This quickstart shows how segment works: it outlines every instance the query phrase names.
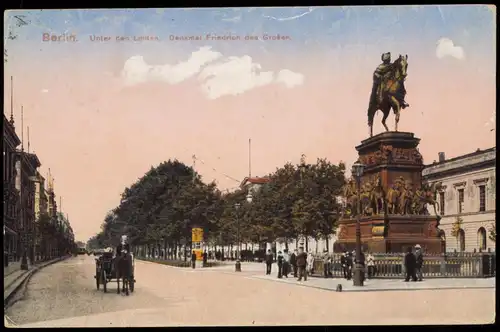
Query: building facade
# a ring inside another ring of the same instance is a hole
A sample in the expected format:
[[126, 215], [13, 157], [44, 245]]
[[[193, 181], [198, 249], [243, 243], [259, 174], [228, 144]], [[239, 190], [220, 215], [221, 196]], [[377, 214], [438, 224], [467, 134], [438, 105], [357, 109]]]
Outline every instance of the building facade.
[[34, 250], [35, 246], [35, 222], [36, 218], [35, 213], [35, 200], [37, 168], [41, 166], [40, 162], [35, 154], [25, 152], [22, 148], [21, 151], [17, 151], [16, 170], [16, 187], [20, 194], [18, 207], [19, 215], [19, 230], [21, 235], [19, 239], [18, 246], [23, 248], [27, 251], [27, 255], [31, 263], [34, 263], [35, 254]]
[[35, 237], [35, 259], [40, 261], [43, 257], [42, 252], [42, 234], [40, 234], [40, 229], [39, 224], [44, 216], [48, 216], [48, 196], [45, 187], [45, 178], [38, 172], [37, 172], [35, 184], [35, 224], [36, 224], [35, 228], [36, 232]]
[[496, 189], [496, 147], [485, 150], [478, 150], [472, 153], [446, 160], [444, 153], [439, 153], [439, 161], [426, 166], [423, 172], [423, 179], [431, 184], [438, 182], [442, 182], [442, 190], [436, 194], [438, 213], [442, 216], [440, 227], [444, 232], [447, 252], [464, 251], [495, 250], [495, 242], [489, 239], [489, 231], [495, 223]]
[[4, 114], [3, 123], [3, 182], [4, 186], [3, 199], [3, 203], [4, 255], [4, 259], [8, 262], [18, 260], [19, 256], [18, 244], [19, 240], [18, 223], [18, 216], [19, 192], [16, 186], [16, 149], [21, 143], [21, 139], [16, 135], [13, 116], [8, 120]]

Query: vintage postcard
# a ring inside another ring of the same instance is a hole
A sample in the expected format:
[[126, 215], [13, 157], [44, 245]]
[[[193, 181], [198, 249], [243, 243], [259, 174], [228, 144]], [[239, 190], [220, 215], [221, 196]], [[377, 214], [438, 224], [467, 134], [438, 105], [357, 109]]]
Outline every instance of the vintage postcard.
[[489, 324], [495, 320], [496, 263], [496, 7], [487, 5], [421, 6], [170, 8], [144, 9], [6, 10], [4, 27], [3, 216], [5, 325], [11, 327], [106, 327]]

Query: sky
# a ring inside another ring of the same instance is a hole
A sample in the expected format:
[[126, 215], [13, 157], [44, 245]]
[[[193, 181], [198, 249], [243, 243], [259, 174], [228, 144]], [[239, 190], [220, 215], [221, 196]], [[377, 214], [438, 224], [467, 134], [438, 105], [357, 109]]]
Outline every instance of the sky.
[[[323, 157], [335, 163], [343, 160], [349, 167], [357, 158], [355, 146], [368, 137], [367, 112], [373, 74], [383, 52], [391, 52], [393, 60], [399, 55], [408, 55], [407, 101], [411, 106], [402, 111], [398, 130], [412, 132], [421, 139], [420, 150], [426, 163], [432, 163], [442, 150], [448, 158], [495, 146], [496, 98], [496, 11], [492, 6], [460, 6], [326, 7], [165, 9], [95, 10], [25, 10], [5, 12], [5, 36], [11, 33], [16, 39], [4, 38], [7, 55], [4, 78], [4, 113], [10, 116], [10, 75], [15, 79], [13, 109], [17, 132], [21, 135], [21, 104], [24, 108], [24, 126], [30, 128], [30, 147], [43, 163], [39, 171], [45, 176], [49, 168], [54, 177], [56, 194], [62, 197], [62, 211], [68, 214], [77, 239], [85, 241], [99, 231], [106, 213], [118, 205], [121, 193], [153, 166], [173, 158], [194, 166], [206, 182], [215, 180], [221, 190], [234, 190], [249, 172], [249, 138], [251, 142], [251, 176], [264, 176], [287, 162], [298, 163], [303, 153], [309, 163]], [[380, 111], [375, 117], [374, 134], [382, 132]], [[15, 15], [30, 24], [18, 28]], [[388, 119], [389, 130], [394, 130], [393, 114]], [[229, 40], [217, 40], [217, 36], [230, 36]]]

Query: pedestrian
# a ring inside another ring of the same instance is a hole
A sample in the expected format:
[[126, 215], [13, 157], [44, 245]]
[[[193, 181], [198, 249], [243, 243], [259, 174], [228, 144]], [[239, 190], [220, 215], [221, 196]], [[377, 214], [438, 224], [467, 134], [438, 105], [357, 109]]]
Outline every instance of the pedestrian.
[[192, 268], [195, 269], [196, 255], [195, 251], [194, 250], [192, 251], [191, 260]]
[[208, 260], [208, 256], [206, 251], [204, 251], [203, 256], [203, 266], [206, 267], [208, 266], [207, 262]]
[[283, 260], [283, 274], [287, 279], [290, 272], [290, 256], [288, 252], [288, 249], [284, 249]]
[[297, 275], [297, 265], [296, 261], [297, 255], [297, 249], [295, 249], [290, 258], [290, 265], [292, 266], [293, 270], [293, 275], [296, 279]]
[[405, 280], [404, 279], [405, 282], [409, 282], [411, 277], [412, 281], [417, 281], [416, 275], [415, 274], [416, 262], [416, 258], [412, 251], [412, 247], [408, 247], [407, 253], [405, 256], [404, 264], [406, 273]]
[[331, 272], [330, 271], [330, 257], [326, 249], [325, 248], [323, 255], [322, 260], [323, 258], [323, 274], [324, 278], [328, 278]]
[[416, 267], [416, 273], [417, 281], [423, 281], [422, 275], [423, 261], [423, 254], [421, 248], [421, 247], [418, 243], [415, 247]]
[[360, 260], [359, 264], [361, 268], [361, 278], [364, 282], [365, 278], [365, 256], [363, 251], [361, 251], [360, 254]]
[[353, 260], [353, 256], [352, 252], [348, 252], [347, 255], [346, 259], [347, 275], [347, 280], [351, 280], [352, 276]]
[[283, 272], [283, 262], [284, 258], [282, 252], [280, 251], [278, 251], [277, 259], [278, 271], [278, 278], [282, 278]]
[[[306, 256], [307, 272], [312, 275], [314, 271], [314, 257], [310, 251]], [[305, 255], [305, 252], [304, 253]]]
[[307, 255], [304, 251], [303, 247], [300, 247], [299, 250], [297, 257], [298, 275], [298, 281], [302, 281], [302, 278], [304, 278], [304, 281], [307, 281], [307, 273], [306, 269], [307, 261]]
[[266, 256], [265, 254], [266, 271], [266, 275], [270, 275], [271, 273], [271, 269], [273, 261], [273, 255], [270, 249], [268, 249]]
[[341, 257], [341, 268], [342, 266], [343, 275], [345, 279], [348, 279], [348, 270], [347, 261], [348, 255], [347, 250], [344, 250], [344, 251]]
[[375, 272], [375, 259], [372, 253], [373, 252], [369, 252], [367, 256], [367, 261], [368, 275], [368, 279], [370, 279], [374, 276]]

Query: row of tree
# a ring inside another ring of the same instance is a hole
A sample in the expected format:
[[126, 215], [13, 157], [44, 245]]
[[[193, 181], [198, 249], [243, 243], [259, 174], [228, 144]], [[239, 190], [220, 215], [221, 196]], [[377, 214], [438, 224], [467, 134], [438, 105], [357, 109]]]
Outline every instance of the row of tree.
[[286, 242], [301, 237], [323, 238], [327, 240], [335, 230], [335, 221], [339, 215], [340, 207], [336, 199], [345, 183], [345, 165], [341, 163], [337, 165], [331, 163], [324, 159], [318, 159], [313, 165], [302, 162], [299, 166], [288, 163], [267, 176], [270, 181], [252, 194], [252, 202], [247, 202], [248, 189], [242, 188], [234, 192], [223, 194], [214, 183], [204, 183], [199, 175], [191, 168], [176, 160], [170, 160], [150, 169], [145, 175], [123, 192], [120, 205], [108, 213], [101, 227], [101, 231], [87, 242], [90, 248], [101, 248], [107, 246], [116, 246], [122, 234], [127, 234], [133, 244], [176, 248], [180, 245], [189, 245], [191, 240], [191, 230], [194, 225], [204, 229], [205, 240], [210, 245], [237, 245], [239, 233], [241, 243], [258, 243], [282, 240]]
[[63, 213], [58, 213], [52, 217], [48, 213], [41, 214], [36, 225], [37, 229], [36, 230], [37, 253], [43, 261], [54, 257], [75, 251], [76, 247], [75, 245], [73, 231], [66, 218]]

